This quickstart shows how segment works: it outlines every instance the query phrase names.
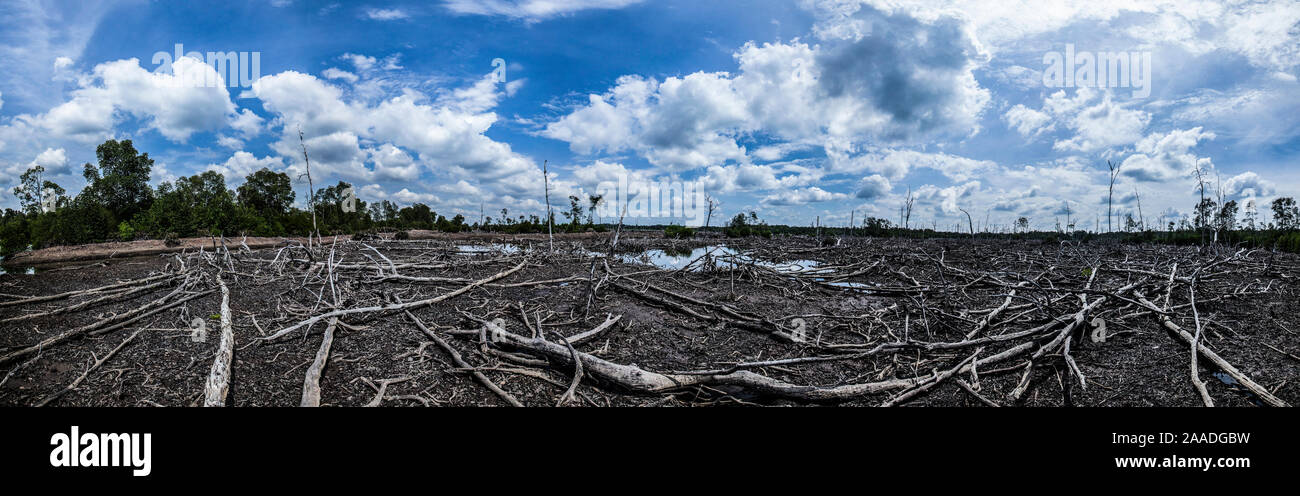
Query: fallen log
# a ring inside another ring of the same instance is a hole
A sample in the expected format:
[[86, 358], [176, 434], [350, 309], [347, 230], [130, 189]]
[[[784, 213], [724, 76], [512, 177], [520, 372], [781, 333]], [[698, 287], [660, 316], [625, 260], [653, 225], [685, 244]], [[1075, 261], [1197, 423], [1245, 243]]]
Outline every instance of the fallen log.
[[[576, 352], [577, 359], [582, 360], [584, 369], [588, 374], [626, 389], [641, 393], [663, 393], [699, 385], [724, 385], [737, 386], [774, 396], [805, 401], [840, 401], [891, 390], [915, 386], [927, 378], [892, 379], [882, 381], [826, 387], [791, 384], [747, 371], [738, 371], [715, 375], [661, 374], [633, 366], [613, 363], [582, 352]], [[488, 322], [495, 344], [503, 344], [544, 356], [553, 361], [567, 364], [575, 356], [568, 347], [539, 338], [528, 338], [507, 331], [493, 323]]]
[[[1202, 343], [1195, 343], [1197, 351], [1221, 369], [1244, 387], [1259, 397], [1262, 401], [1271, 406], [1280, 407], [1290, 407], [1288, 403], [1276, 397], [1266, 389], [1241, 372]], [[1190, 346], [1196, 342], [1194, 336], [1184, 330], [1166, 315], [1158, 311], [1158, 307], [1151, 302], [1140, 292], [1135, 291], [1134, 294], [1142, 304], [1152, 310], [1162, 325]]]
[[205, 387], [205, 393], [204, 407], [218, 407], [225, 406], [229, 387], [230, 373], [233, 357], [234, 339], [231, 312], [229, 306], [229, 290], [218, 274], [217, 279], [222, 295], [220, 308], [221, 332], [219, 345]]
[[303, 391], [300, 403], [300, 407], [319, 407], [321, 395], [320, 382], [321, 376], [328, 360], [334, 336], [334, 332], [338, 324], [338, 318], [330, 319], [330, 321], [312, 365], [308, 369], [305, 375]]
[[622, 315], [617, 316], [609, 316], [603, 323], [592, 329], [566, 338], [567, 342], [575, 346], [580, 345], [596, 337], [622, 319]]
[[516, 407], [525, 406], [510, 394], [503, 390], [487, 377], [465, 361], [458, 351], [457, 351], [448, 343], [431, 330], [426, 327], [421, 320], [417, 318], [414, 314], [408, 310], [404, 312], [416, 325], [421, 331], [432, 339], [447, 353], [451, 356], [454, 362], [461, 368], [472, 370], [472, 375], [486, 387], [509, 404]]

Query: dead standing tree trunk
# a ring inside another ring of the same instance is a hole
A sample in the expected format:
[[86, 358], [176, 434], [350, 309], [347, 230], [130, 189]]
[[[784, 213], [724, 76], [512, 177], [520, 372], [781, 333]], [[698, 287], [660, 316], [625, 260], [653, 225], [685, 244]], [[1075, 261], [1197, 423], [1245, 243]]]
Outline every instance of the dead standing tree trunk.
[[306, 170], [305, 174], [309, 184], [309, 196], [308, 200], [312, 215], [313, 228], [312, 235], [308, 235], [309, 241], [308, 246], [310, 249], [312, 236], [320, 237], [317, 223], [314, 192], [314, 183], [310, 173], [310, 165], [306, 146], [301, 128], [299, 125], [298, 132], [304, 157], [304, 162]]
[[1140, 195], [1136, 186], [1134, 186], [1134, 196], [1139, 215], [1139, 222], [1140, 230], [1144, 233], [1147, 229], [1147, 227], [1141, 205]]
[[[1199, 224], [1209, 224], [1208, 220], [1204, 218], [1209, 216], [1200, 213], [1200, 210], [1205, 203], [1205, 186], [1204, 173], [1198, 162], [1194, 167], [1194, 171], [1197, 180], [1200, 197], [1200, 202], [1197, 206], [1197, 212], [1202, 218]], [[1201, 243], [1204, 244], [1205, 240], [1205, 225], [1195, 226], [1201, 234]]]
[[217, 281], [220, 286], [222, 296], [220, 310], [220, 327], [221, 331], [219, 345], [205, 388], [204, 407], [218, 407], [225, 406], [228, 392], [234, 345], [233, 329], [231, 321], [232, 317], [229, 305], [229, 289], [218, 274]]
[[1108, 219], [1107, 223], [1108, 227], [1108, 232], [1113, 232], [1112, 219], [1112, 211], [1113, 189], [1114, 185], [1119, 173], [1122, 163], [1119, 165], [1112, 164], [1114, 163], [1107, 159], [1107, 163], [1109, 170], [1108, 203], [1107, 207]]
[[913, 196], [911, 188], [909, 187], [904, 203], [902, 207], [903, 214], [904, 228], [909, 230], [910, 226], [910, 217], [912, 213], [915, 197]]
[[549, 200], [549, 179], [547, 169], [547, 165], [548, 161], [544, 160], [544, 165], [543, 170], [547, 220], [548, 230], [548, 240], [549, 252], [553, 254], [554, 252], [553, 239], [553, 216]]
[[714, 212], [717, 205], [715, 201], [711, 196], [706, 194], [705, 198], [707, 203], [707, 209], [706, 222], [704, 226], [705, 230], [706, 230], [710, 227], [711, 217]]

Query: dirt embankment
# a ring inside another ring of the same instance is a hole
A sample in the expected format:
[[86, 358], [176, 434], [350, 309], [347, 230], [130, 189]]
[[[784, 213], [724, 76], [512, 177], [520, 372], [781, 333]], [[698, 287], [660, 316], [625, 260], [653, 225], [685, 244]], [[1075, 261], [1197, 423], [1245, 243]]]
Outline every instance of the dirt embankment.
[[[93, 261], [155, 255], [166, 253], [212, 249], [221, 245], [221, 238], [197, 237], [180, 239], [171, 245], [161, 240], [143, 240], [124, 242], [110, 242], [82, 245], [58, 246], [17, 253], [3, 259], [0, 265], [11, 267], [24, 267], [43, 266], [70, 262]], [[546, 242], [547, 234], [530, 234], [510, 235], [486, 232], [446, 233], [426, 230], [410, 230], [410, 239], [442, 239], [455, 241], [520, 242]], [[280, 246], [290, 242], [307, 244], [307, 237], [241, 237], [224, 239], [229, 248], [236, 249], [243, 243], [253, 250]], [[557, 238], [583, 240], [598, 236], [609, 236], [601, 233], [577, 233], [573, 234], [556, 234]], [[324, 236], [323, 241], [330, 244], [337, 236]], [[351, 239], [351, 235], [337, 235], [340, 241]], [[392, 239], [394, 233], [382, 233], [380, 237]], [[646, 233], [628, 233], [632, 237], [645, 236]]]
[[[94, 244], [50, 247], [13, 254], [4, 260], [5, 266], [38, 266], [68, 262], [89, 261], [152, 255], [165, 253], [198, 250], [202, 247], [210, 249], [220, 245], [221, 241], [213, 238], [184, 238], [171, 245], [162, 240], [144, 240], [125, 242], [110, 242]], [[307, 238], [255, 237], [227, 239], [226, 243], [237, 248], [242, 241], [251, 249], [266, 248], [276, 246], [292, 239], [305, 243]]]

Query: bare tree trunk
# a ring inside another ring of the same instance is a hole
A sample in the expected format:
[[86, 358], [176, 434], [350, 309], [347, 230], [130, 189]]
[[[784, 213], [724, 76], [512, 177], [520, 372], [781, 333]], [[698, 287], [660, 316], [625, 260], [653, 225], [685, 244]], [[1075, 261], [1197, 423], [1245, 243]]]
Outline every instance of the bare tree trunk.
[[707, 229], [710, 225], [711, 217], [715, 210], [715, 204], [714, 199], [710, 196], [706, 194], [707, 210], [707, 214], [706, 218], [705, 229]]
[[1108, 232], [1113, 232], [1112, 217], [1113, 186], [1117, 178], [1122, 163], [1118, 165], [1113, 164], [1109, 159], [1107, 163], [1109, 170], [1108, 203], [1107, 213], [1108, 211]]
[[315, 358], [305, 375], [303, 391], [300, 404], [301, 407], [319, 407], [321, 395], [320, 380], [328, 360], [334, 337], [334, 332], [338, 324], [338, 318], [330, 320]]
[[[303, 137], [303, 133], [299, 125], [300, 145], [303, 151], [306, 174], [309, 184], [309, 206], [312, 212], [313, 232], [316, 237], [320, 236], [317, 224], [314, 191], [314, 183], [310, 171], [310, 165], [307, 150], [305, 146], [305, 141]], [[312, 235], [309, 235], [309, 247], [310, 249]]]
[[624, 222], [624, 218], [627, 212], [628, 204], [630, 200], [624, 202], [625, 203], [619, 218], [619, 221], [611, 241], [611, 245], [609, 250], [607, 256], [614, 256]]
[[910, 186], [904, 203], [904, 229], [910, 229], [910, 217], [913, 209], [914, 199]]
[[222, 296], [220, 310], [220, 322], [221, 332], [219, 345], [205, 388], [204, 407], [218, 407], [225, 406], [228, 392], [234, 345], [232, 317], [229, 305], [229, 289], [218, 274], [217, 280], [220, 286]]
[[1145, 218], [1143, 214], [1140, 199], [1140, 195], [1137, 189], [1134, 185], [1134, 193], [1139, 213], [1139, 226], [1141, 231], [1145, 232], [1147, 227], [1145, 223]]
[[554, 254], [553, 237], [553, 217], [549, 200], [549, 181], [547, 169], [547, 165], [548, 161], [544, 160], [544, 183], [548, 229], [548, 243], [550, 253]]

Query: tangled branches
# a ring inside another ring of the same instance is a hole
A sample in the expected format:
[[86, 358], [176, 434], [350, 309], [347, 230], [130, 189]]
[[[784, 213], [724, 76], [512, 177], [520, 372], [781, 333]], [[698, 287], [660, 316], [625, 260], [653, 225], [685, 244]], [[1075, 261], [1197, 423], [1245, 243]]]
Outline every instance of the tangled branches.
[[[0, 321], [17, 329], [0, 353], [0, 370], [35, 386], [17, 392], [0, 383], [0, 401], [10, 404], [114, 403], [110, 390], [130, 404], [274, 405], [610, 405], [828, 403], [863, 405], [949, 404], [980, 405], [1230, 404], [1290, 405], [1300, 388], [1288, 382], [1297, 341], [1284, 308], [1294, 302], [1295, 259], [1269, 253], [1142, 246], [849, 239], [826, 245], [809, 240], [737, 241], [725, 249], [626, 236], [621, 247], [694, 249], [690, 261], [669, 271], [645, 265], [640, 255], [609, 251], [601, 240], [558, 239], [554, 249], [532, 249], [533, 239], [499, 239], [489, 244], [423, 241], [323, 239], [319, 244], [231, 250], [218, 239], [210, 249], [157, 257], [132, 279], [87, 284], [93, 287], [0, 299]], [[34, 378], [32, 362], [88, 360], [88, 366], [44, 383]], [[198, 340], [194, 321], [214, 320], [218, 340]], [[135, 329], [127, 340], [104, 338], [120, 329]]]

